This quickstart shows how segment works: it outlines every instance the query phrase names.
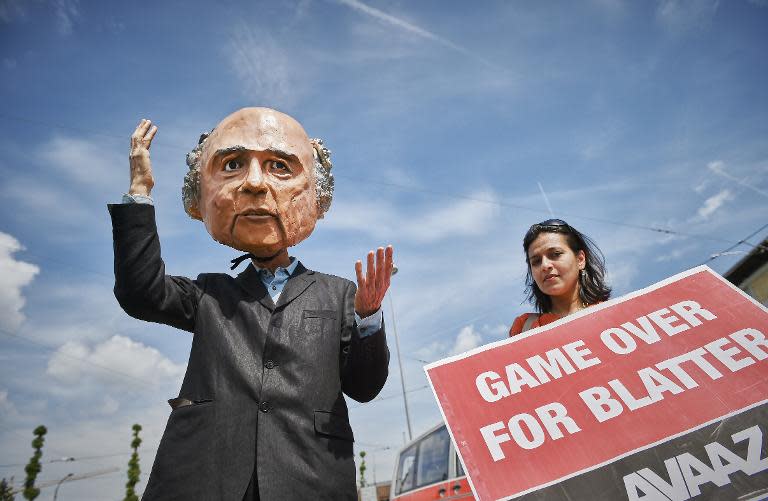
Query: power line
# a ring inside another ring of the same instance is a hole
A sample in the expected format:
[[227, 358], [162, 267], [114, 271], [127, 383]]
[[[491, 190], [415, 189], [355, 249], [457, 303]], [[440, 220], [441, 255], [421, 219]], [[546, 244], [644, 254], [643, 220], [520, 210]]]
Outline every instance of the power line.
[[[125, 451], [127, 452], [114, 453], [98, 455], [87, 456], [77, 457], [73, 459], [76, 461], [88, 461], [92, 460], [113, 457], [126, 456], [131, 455], [134, 451]], [[143, 448], [141, 450], [142, 453], [157, 451], [157, 447], [149, 449]]]
[[[75, 356], [64, 352], [59, 351], [58, 354], [109, 372], [135, 381], [151, 387], [154, 387], [157, 383], [139, 378], [103, 365], [98, 364], [84, 358]], [[2, 329], [0, 329], [0, 333], [9, 337], [26, 341], [50, 351], [57, 351], [57, 348], [51, 347], [44, 343], [25, 336], [21, 336]]]
[[377, 449], [375, 450], [386, 449], [390, 447], [390, 445], [376, 444], [373, 443], [359, 442], [358, 442], [356, 440], [355, 445], [361, 447], [372, 447]]
[[[0, 429], [2, 429], [17, 436], [17, 437], [21, 438], [26, 442], [31, 442], [35, 436], [29, 437], [20, 433], [6, 425], [0, 424]], [[65, 456], [61, 452], [57, 450], [52, 448], [48, 445], [45, 446], [46, 451], [50, 451], [55, 454], [61, 456]]]
[[[377, 402], [394, 398], [398, 398], [402, 396], [402, 392], [398, 392], [396, 393], [376, 398], [368, 402], [364, 403], [360, 403], [356, 405], [349, 407], [350, 410], [359, 408], [372, 403], [377, 403]], [[421, 391], [430, 387], [428, 384], [423, 386], [406, 390], [405, 394], [406, 393], [411, 393]]]
[[[61, 457], [63, 458], [40, 461], [40, 464], [50, 464], [60, 462], [68, 462], [75, 461], [75, 457]], [[14, 467], [25, 466], [26, 463], [17, 463], [15, 464], [0, 464], [0, 468], [7, 468]]]
[[127, 141], [128, 136], [113, 134], [82, 128], [42, 121], [5, 113], [0, 113], [0, 117], [8, 119], [8, 120], [25, 122], [26, 123], [51, 128], [55, 128], [73, 131], [86, 134], [94, 135]]
[[756, 248], [759, 248], [761, 252], [765, 252], [767, 249], [762, 245], [758, 245], [756, 246], [746, 241], [748, 240], [756, 235], [768, 227], [767, 223], [760, 228], [738, 242], [734, 244], [726, 249], [720, 252], [714, 254], [700, 264], [701, 265], [708, 263], [720, 256], [728, 254], [731, 250], [744, 243], [751, 245]]
[[[127, 456], [131, 455], [133, 451], [127, 451], [125, 452], [97, 455], [77, 457], [66, 457], [59, 459], [54, 459], [46, 461], [42, 461], [41, 464], [47, 464], [59, 462], [70, 462], [87, 461], [114, 457]], [[17, 463], [15, 464], [0, 464], [0, 468], [4, 468], [24, 466], [27, 464], [25, 463]], [[149, 452], [153, 452], [157, 450], [157, 448], [147, 449], [142, 448], [141, 453]]]
[[67, 262], [57, 258], [58, 257], [52, 257], [38, 253], [27, 248], [25, 248], [20, 250], [21, 253], [35, 256], [41, 260], [41, 263], [32, 263], [30, 264], [38, 265], [42, 263], [55, 263], [62, 266], [85, 272], [107, 278], [114, 279], [114, 275], [111, 273], [106, 273], [82, 266], [78, 264], [74, 264], [71, 262]]
[[[114, 468], [105, 469], [97, 471], [84, 473], [83, 474], [73, 475], [66, 480], [68, 482], [89, 479], [99, 476], [111, 475], [120, 471], [119, 467], [112, 467]], [[61, 479], [56, 480], [51, 480], [43, 481], [35, 486], [42, 489], [54, 486], [60, 483]], [[12, 494], [16, 494], [22, 492], [21, 486], [12, 492]]]
[[[479, 320], [483, 319], [500, 310], [506, 308], [506, 305], [500, 308], [498, 307], [491, 308], [469, 319], [467, 319], [450, 327], [443, 328], [435, 331], [430, 331], [431, 338], [439, 337], [443, 334], [456, 331], [458, 329], [472, 325]], [[415, 356], [403, 354], [403, 358], [419, 362], [423, 364], [428, 364], [432, 362]]]
[[[429, 194], [454, 199], [461, 199], [494, 205], [505, 208], [510, 208], [538, 213], [548, 213], [544, 210], [504, 201], [491, 200], [459, 194], [432, 190], [428, 190], [400, 184], [367, 178], [362, 178], [335, 173], [333, 177], [397, 188], [406, 191]], [[701, 234], [684, 232], [673, 229], [624, 222], [566, 212], [563, 216], [569, 218], [573, 218], [605, 224], [654, 232], [666, 235], [686, 237], [732, 244], [732, 240]], [[75, 127], [36, 120], [0, 112], [0, 117], [20, 121], [45, 127], [58, 128], [123, 140], [127, 141], [127, 135], [120, 135], [101, 132]], [[161, 146], [189, 152], [191, 148], [165, 142]], [[751, 244], [747, 242], [739, 242], [738, 244], [744, 243], [751, 246], [768, 250], [765, 246]]]
[[402, 357], [413, 361], [419, 362], [423, 364], [428, 364], [431, 362], [420, 358], [407, 355], [402, 355]]
[[[688, 233], [672, 229], [617, 221], [572, 213], [563, 213], [565, 217], [585, 220], [646, 231], [650, 231], [666, 235], [729, 243], [734, 244], [726, 252], [742, 244], [768, 251], [768, 247], [758, 244], [753, 244], [747, 241], [752, 235], [735, 243], [728, 239], [693, 233]], [[424, 189], [401, 184], [340, 174], [336, 174], [335, 177], [356, 181], [381, 185], [411, 192], [417, 192], [435, 196], [466, 200], [519, 210], [523, 210], [536, 213], [548, 213], [544, 210], [504, 201], [492, 200], [460, 194]], [[116, 139], [125, 140], [125, 136], [96, 131], [17, 116], [0, 113], [0, 116], [7, 118], [41, 126], [58, 128], [108, 137]], [[102, 276], [108, 275], [101, 272], [59, 261], [63, 265], [81, 269]], [[190, 148], [166, 142], [161, 146], [186, 151]], [[424, 363], [422, 359], [406, 356], [408, 358]], [[32, 252], [31, 253], [45, 259], [54, 260]], [[718, 256], [712, 256], [706, 263]]]
[[[491, 200], [459, 194], [430, 190], [388, 182], [350, 176], [334, 174], [334, 177], [350, 179], [364, 183], [373, 183], [405, 190], [433, 195], [466, 200], [520, 210], [548, 214], [545, 210], [497, 200]], [[563, 216], [569, 219], [573, 218], [606, 224], [654, 232], [667, 235], [676, 236], [728, 243], [734, 242], [728, 239], [695, 233], [688, 233], [672, 229], [616, 221], [573, 213], [563, 212]], [[747, 242], [739, 242], [767, 250], [764, 246], [751, 244]]]

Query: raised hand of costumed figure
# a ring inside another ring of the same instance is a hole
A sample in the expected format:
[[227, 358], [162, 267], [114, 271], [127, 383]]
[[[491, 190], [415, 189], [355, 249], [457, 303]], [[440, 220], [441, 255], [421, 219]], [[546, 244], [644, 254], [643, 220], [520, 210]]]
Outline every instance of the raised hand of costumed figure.
[[128, 193], [149, 196], [154, 185], [154, 181], [149, 152], [152, 140], [157, 132], [157, 126], [153, 125], [150, 120], [142, 119], [131, 136], [131, 145], [129, 157], [130, 161], [130, 187]]
[[365, 277], [362, 271], [362, 262], [358, 260], [355, 265], [358, 287], [355, 297], [355, 310], [361, 318], [369, 317], [379, 309], [389, 286], [393, 267], [393, 248], [390, 244], [386, 249], [379, 247], [376, 252], [374, 264], [374, 252], [370, 251], [367, 256], [367, 269]]

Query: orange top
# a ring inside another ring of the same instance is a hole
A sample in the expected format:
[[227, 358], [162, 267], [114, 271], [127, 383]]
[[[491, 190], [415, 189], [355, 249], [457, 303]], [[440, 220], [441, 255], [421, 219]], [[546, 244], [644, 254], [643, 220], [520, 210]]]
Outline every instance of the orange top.
[[[529, 329], [531, 329], [543, 326], [563, 318], [553, 313], [544, 313], [539, 315], [539, 318], [533, 321]], [[530, 315], [538, 315], [534, 313], [524, 313], [515, 319], [510, 329], [509, 334], [510, 337], [521, 333], [526, 321]], [[597, 305], [603, 301], [598, 301]], [[587, 308], [592, 305], [586, 305]]]
[[[515, 319], [510, 329], [509, 334], [510, 337], [521, 333], [527, 318], [531, 315], [537, 315], [534, 313], [524, 313]], [[531, 324], [531, 329], [546, 325], [562, 318], [557, 315], [552, 313], [544, 313], [539, 316], [540, 317]]]

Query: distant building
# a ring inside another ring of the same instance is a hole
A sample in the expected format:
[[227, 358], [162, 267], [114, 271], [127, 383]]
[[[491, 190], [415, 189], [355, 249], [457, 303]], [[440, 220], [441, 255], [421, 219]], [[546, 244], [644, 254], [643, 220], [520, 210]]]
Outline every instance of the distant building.
[[389, 501], [390, 497], [390, 481], [383, 482], [379, 482], [374, 485], [360, 488], [359, 493], [359, 497], [360, 501]]
[[768, 249], [768, 238], [766, 238], [745, 257], [737, 263], [722, 276], [754, 298], [762, 304], [768, 306]]

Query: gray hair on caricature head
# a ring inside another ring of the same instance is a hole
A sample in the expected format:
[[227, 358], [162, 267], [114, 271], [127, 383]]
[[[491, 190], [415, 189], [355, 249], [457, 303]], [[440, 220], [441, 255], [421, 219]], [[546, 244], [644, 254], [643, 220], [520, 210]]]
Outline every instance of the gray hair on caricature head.
[[[331, 206], [334, 188], [334, 180], [332, 172], [331, 151], [324, 144], [322, 139], [312, 138], [310, 142], [313, 149], [316, 198], [318, 219], [322, 219]], [[201, 134], [197, 145], [186, 155], [186, 163], [189, 169], [185, 176], [182, 188], [182, 200], [186, 213], [192, 217], [192, 208], [196, 206], [200, 195], [200, 162], [205, 142], [213, 131]]]

